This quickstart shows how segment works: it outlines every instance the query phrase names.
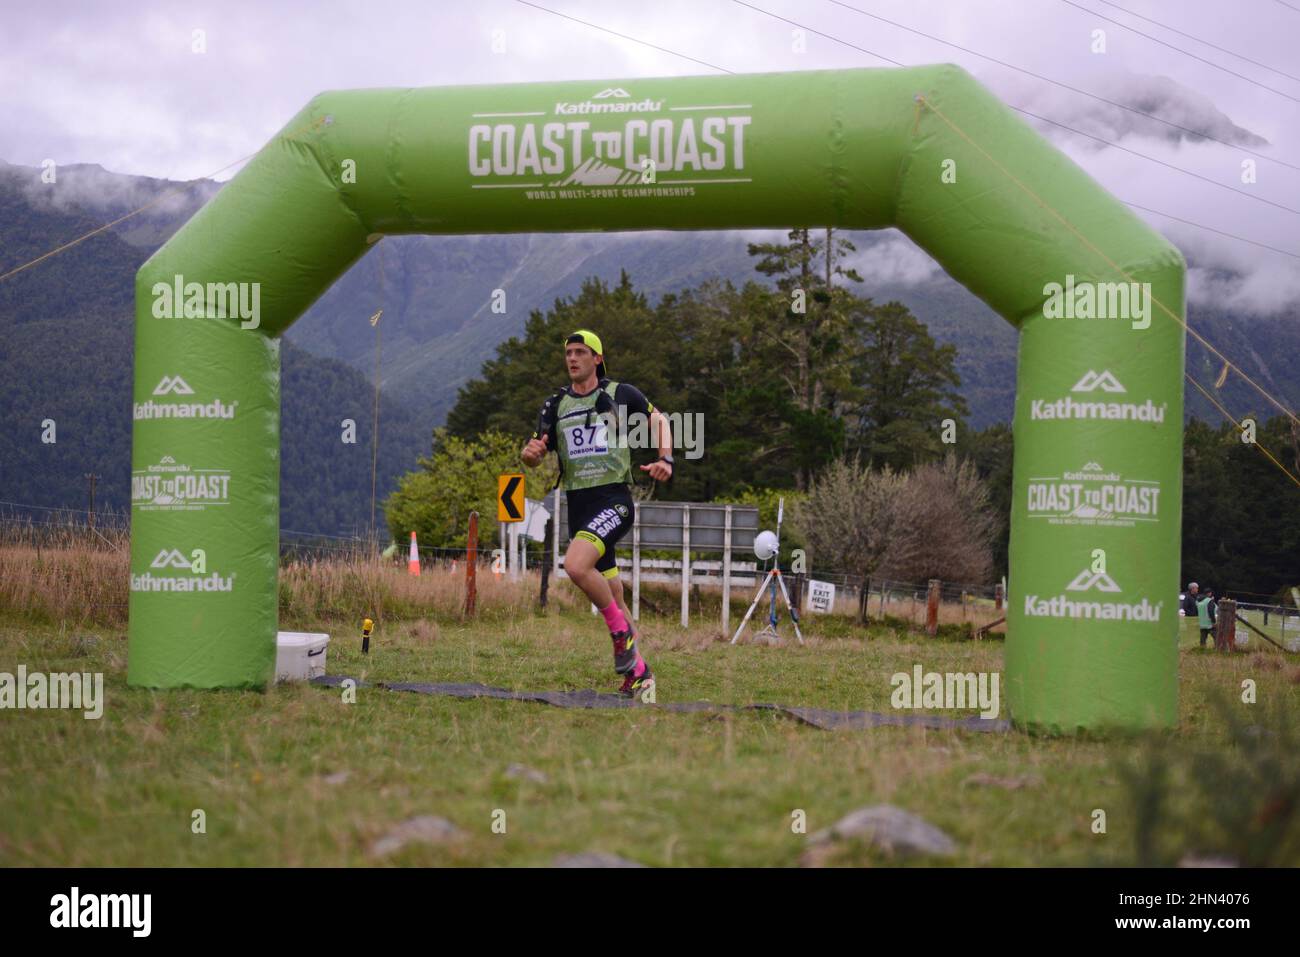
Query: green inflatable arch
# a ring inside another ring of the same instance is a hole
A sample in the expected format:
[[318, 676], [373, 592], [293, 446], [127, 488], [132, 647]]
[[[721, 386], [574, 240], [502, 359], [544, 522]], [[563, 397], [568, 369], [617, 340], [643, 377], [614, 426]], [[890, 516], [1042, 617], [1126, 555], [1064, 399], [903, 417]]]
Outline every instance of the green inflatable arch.
[[319, 95], [137, 273], [128, 683], [148, 687], [259, 687], [270, 681], [275, 653], [280, 461], [279, 337], [335, 280], [385, 234], [810, 227], [900, 228], [962, 283], [1020, 330], [1005, 676], [1007, 710], [1018, 726], [1052, 731], [1174, 725], [1176, 718], [1182, 411], [1184, 261], [1179, 253], [957, 66], [335, 92]]

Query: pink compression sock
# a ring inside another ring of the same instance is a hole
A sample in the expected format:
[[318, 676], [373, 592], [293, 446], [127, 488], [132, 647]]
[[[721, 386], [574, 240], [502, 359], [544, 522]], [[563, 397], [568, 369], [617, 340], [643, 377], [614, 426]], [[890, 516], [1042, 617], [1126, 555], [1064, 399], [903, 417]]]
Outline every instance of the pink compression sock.
[[601, 610], [611, 634], [629, 630], [627, 622], [619, 607], [616, 602], [611, 602], [609, 606]]

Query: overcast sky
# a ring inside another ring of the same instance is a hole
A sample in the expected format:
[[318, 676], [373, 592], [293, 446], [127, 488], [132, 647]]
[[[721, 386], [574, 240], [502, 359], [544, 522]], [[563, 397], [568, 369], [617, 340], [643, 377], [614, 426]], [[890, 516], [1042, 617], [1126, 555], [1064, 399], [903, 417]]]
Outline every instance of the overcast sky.
[[[943, 61], [960, 63], [1011, 104], [1120, 145], [1120, 150], [1033, 120], [1029, 121], [1123, 200], [1300, 254], [1300, 215], [1262, 201], [1300, 210], [1300, 78], [1300, 15], [1300, 0], [851, 0], [847, 4], [934, 37], [928, 38], [825, 0], [566, 0], [451, 2], [396, 0], [324, 2], [142, 0], [23, 5], [4, 0], [0, 20], [0, 159], [22, 165], [96, 163], [112, 171], [184, 180], [208, 175], [257, 150], [318, 91], [329, 89], [707, 74], [718, 72], [681, 54], [738, 73], [891, 65], [886, 61], [813, 32], [819, 32], [908, 65]], [[1300, 301], [1300, 260], [1140, 212], [1203, 266], [1189, 277], [1190, 294], [1258, 312], [1296, 312]], [[1142, 109], [1232, 143], [1192, 142], [1178, 131], [1012, 70], [950, 44]], [[901, 275], [923, 276], [933, 267], [925, 256], [900, 240], [893, 265]], [[536, 8], [545, 7], [663, 48], [670, 54]], [[791, 24], [757, 11], [766, 10], [807, 28], [804, 52], [795, 52]], [[1142, 153], [1238, 190], [1223, 189], [1124, 150]], [[1242, 183], [1242, 161], [1257, 162], [1257, 183]], [[192, 53], [194, 30], [205, 31], [206, 53]], [[1105, 30], [1105, 53], [1093, 53], [1094, 30]], [[493, 52], [493, 31], [503, 31], [505, 52]], [[1212, 269], [1227, 268], [1241, 276], [1226, 281]]]

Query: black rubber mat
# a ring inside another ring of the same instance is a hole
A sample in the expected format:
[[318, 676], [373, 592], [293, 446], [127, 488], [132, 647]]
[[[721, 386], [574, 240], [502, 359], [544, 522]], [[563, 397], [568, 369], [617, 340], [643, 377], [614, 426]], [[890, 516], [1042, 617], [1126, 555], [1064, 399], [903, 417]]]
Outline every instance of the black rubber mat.
[[[562, 692], [552, 691], [515, 691], [474, 683], [378, 683], [374, 685], [357, 681], [356, 687], [376, 687], [392, 691], [461, 698], [489, 698], [539, 702], [559, 707], [589, 709], [651, 707], [661, 710], [683, 713], [753, 710], [771, 710], [822, 730], [860, 730], [886, 726], [916, 726], [939, 730], [953, 729], [980, 732], [1004, 732], [1010, 730], [1010, 723], [1002, 719], [983, 719], [977, 716], [954, 718], [930, 715], [888, 714], [864, 711], [837, 711], [762, 703], [746, 705], [732, 705], [709, 702], [666, 702], [648, 705], [615, 694], [586, 690]], [[329, 675], [313, 679], [311, 684], [337, 688], [348, 677]]]

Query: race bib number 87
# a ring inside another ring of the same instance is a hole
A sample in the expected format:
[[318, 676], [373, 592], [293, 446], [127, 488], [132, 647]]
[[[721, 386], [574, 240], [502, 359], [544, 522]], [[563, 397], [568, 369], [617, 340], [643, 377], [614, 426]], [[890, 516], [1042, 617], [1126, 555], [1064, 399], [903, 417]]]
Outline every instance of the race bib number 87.
[[590, 426], [580, 425], [566, 428], [566, 446], [568, 457], [574, 459], [608, 452], [608, 446], [607, 427], [605, 423], [596, 423]]

